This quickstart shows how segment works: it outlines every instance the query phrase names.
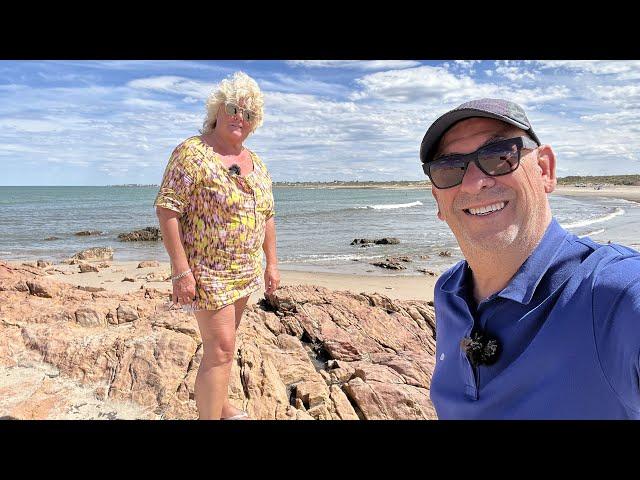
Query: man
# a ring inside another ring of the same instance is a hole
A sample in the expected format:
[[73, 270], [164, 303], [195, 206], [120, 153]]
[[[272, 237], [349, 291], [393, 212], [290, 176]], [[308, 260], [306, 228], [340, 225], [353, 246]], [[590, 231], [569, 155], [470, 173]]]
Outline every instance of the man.
[[640, 419], [640, 253], [616, 244], [602, 245], [566, 232], [553, 218], [547, 196], [556, 186], [556, 157], [551, 147], [540, 142], [522, 108], [511, 101], [486, 99], [468, 102], [438, 118], [426, 132], [419, 152], [424, 170], [432, 182], [432, 193], [437, 203], [438, 217], [450, 226], [466, 259], [443, 273], [436, 283], [434, 295], [437, 337], [436, 364], [431, 386], [431, 397], [440, 419]]

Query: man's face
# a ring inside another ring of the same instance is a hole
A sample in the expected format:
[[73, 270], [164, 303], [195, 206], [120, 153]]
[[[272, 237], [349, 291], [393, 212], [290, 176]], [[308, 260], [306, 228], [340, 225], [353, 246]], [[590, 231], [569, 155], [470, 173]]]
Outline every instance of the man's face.
[[[480, 254], [487, 251], [494, 252], [512, 248], [529, 248], [540, 240], [551, 218], [547, 196], [555, 187], [555, 158], [550, 147], [545, 145], [533, 151], [523, 149], [519, 168], [510, 174], [494, 177], [484, 174], [474, 163], [470, 163], [460, 185], [447, 189], [432, 188], [432, 193], [438, 204], [438, 217], [449, 225], [465, 255]], [[445, 133], [441, 141], [437, 156], [455, 153], [465, 154], [473, 152], [491, 141], [524, 135], [523, 131], [497, 120], [485, 118], [471, 118], [458, 123]], [[487, 207], [494, 211], [487, 214]]]

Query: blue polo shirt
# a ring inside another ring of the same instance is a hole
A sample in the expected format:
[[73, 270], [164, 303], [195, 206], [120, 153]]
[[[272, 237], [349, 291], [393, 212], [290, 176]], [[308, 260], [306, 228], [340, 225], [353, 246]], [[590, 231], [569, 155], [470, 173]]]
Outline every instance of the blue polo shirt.
[[[472, 293], [471, 273], [466, 261], [460, 262], [441, 275], [435, 286], [434, 301], [436, 316], [436, 364], [430, 388], [431, 399], [440, 419], [640, 419], [640, 252], [615, 244], [601, 245], [587, 238], [580, 238], [566, 231], [553, 219], [539, 244], [504, 289], [476, 305]], [[503, 350], [494, 364], [473, 367], [459, 345], [462, 338], [470, 336], [474, 325], [498, 338]]]

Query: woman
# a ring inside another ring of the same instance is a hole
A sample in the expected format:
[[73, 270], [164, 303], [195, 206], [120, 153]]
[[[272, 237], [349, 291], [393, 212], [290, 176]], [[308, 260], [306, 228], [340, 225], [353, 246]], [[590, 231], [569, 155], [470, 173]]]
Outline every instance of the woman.
[[235, 350], [235, 335], [250, 294], [260, 288], [262, 272], [262, 248], [266, 258], [264, 277], [266, 293], [272, 293], [277, 289], [280, 277], [277, 264], [272, 182], [266, 167], [257, 155], [243, 146], [245, 139], [263, 123], [263, 96], [256, 82], [246, 74], [237, 71], [231, 78], [223, 80], [207, 101], [207, 115], [200, 135], [188, 138], [176, 147], [169, 160], [155, 204], [165, 247], [171, 259], [174, 304], [193, 306], [203, 342], [203, 355], [195, 382], [195, 397], [200, 419], [246, 419], [249, 415], [229, 404], [227, 392], [230, 372]]

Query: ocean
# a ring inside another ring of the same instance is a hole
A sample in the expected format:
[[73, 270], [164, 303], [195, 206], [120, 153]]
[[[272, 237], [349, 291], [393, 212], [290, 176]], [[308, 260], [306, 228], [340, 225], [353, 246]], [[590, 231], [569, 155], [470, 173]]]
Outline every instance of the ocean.
[[[281, 269], [379, 275], [422, 275], [417, 269], [426, 269], [438, 274], [463, 257], [453, 235], [445, 224], [437, 219], [435, 205], [430, 191], [419, 189], [342, 188], [320, 187], [316, 188], [274, 187], [278, 256]], [[150, 226], [158, 226], [153, 204], [158, 188], [151, 186], [94, 186], [90, 187], [0, 187], [0, 259], [32, 261], [38, 259], [59, 262], [86, 248], [97, 247], [113, 247], [114, 261], [141, 260], [170, 260], [161, 242], [122, 242], [117, 239], [118, 234]], [[550, 197], [553, 214], [563, 226], [576, 235], [587, 235], [601, 243], [611, 241], [640, 249], [640, 203], [605, 197], [565, 197], [555, 194]], [[370, 265], [389, 256], [409, 256], [413, 261], [404, 264], [407, 270], [392, 271]], [[365, 248], [349, 244], [356, 238], [376, 238], [397, 237], [401, 243], [394, 245], [376, 245]], [[84, 230], [101, 231], [99, 236], [74, 236], [75, 232]], [[43, 240], [54, 235], [58, 240]], [[440, 256], [446, 250], [451, 256]]]

